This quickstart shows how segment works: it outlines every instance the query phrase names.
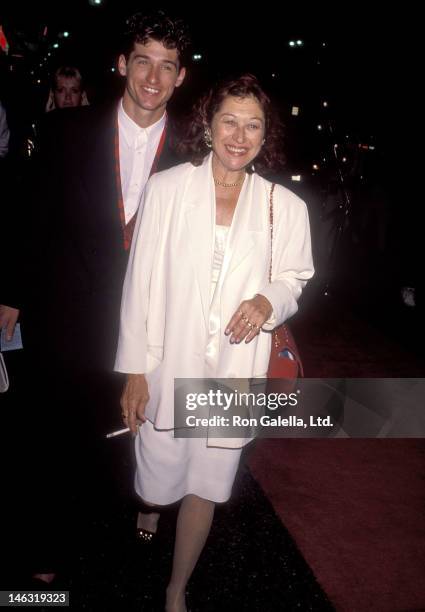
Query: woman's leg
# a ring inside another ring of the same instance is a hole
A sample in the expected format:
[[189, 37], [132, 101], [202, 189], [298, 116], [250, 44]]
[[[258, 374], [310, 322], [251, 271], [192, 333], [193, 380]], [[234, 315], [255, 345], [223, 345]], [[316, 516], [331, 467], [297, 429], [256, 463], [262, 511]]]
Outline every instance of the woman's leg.
[[187, 583], [199, 558], [211, 528], [215, 505], [212, 501], [206, 500], [195, 495], [188, 495], [183, 498], [178, 514], [172, 572], [170, 581], [167, 589], [166, 612], [186, 612], [185, 593]]

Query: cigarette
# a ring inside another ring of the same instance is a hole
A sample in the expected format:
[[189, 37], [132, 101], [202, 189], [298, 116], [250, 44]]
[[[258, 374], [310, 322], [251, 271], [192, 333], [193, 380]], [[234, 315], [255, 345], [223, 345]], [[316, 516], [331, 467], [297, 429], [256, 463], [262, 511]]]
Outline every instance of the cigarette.
[[128, 428], [121, 429], [110, 433], [106, 435], [106, 438], [110, 438], [121, 435], [130, 431], [130, 428], [126, 427]]

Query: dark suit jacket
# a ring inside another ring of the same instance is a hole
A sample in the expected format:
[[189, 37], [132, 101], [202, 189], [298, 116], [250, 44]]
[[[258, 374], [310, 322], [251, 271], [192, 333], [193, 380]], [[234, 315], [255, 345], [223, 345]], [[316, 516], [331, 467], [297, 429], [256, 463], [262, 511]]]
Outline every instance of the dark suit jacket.
[[[112, 370], [117, 340], [121, 294], [128, 254], [123, 247], [123, 239], [118, 207], [118, 199], [114, 161], [114, 138], [117, 112], [116, 105], [112, 108], [82, 108], [56, 111], [47, 115], [40, 129], [39, 153], [34, 167], [38, 189], [26, 196], [27, 218], [31, 220], [25, 252], [25, 271], [16, 295], [15, 304], [22, 307], [24, 341], [29, 349], [42, 353], [43, 358], [74, 368], [101, 370]], [[178, 163], [170, 148], [170, 129], [158, 166], [158, 172]]]

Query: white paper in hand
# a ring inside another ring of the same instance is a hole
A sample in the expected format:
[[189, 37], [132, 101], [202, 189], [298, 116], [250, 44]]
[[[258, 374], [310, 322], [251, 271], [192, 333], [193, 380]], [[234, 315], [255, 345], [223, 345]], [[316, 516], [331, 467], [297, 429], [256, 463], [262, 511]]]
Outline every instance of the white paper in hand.
[[21, 335], [20, 325], [18, 322], [15, 327], [14, 333], [10, 341], [7, 341], [6, 336], [6, 328], [2, 328], [1, 332], [0, 341], [0, 350], [3, 352], [11, 350], [15, 350], [22, 349], [23, 347]]

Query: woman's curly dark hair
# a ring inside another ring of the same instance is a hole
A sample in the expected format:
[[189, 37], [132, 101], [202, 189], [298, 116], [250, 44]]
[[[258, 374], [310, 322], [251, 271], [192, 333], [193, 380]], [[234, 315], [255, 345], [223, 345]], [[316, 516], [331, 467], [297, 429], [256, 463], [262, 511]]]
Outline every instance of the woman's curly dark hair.
[[188, 55], [190, 50], [191, 42], [187, 26], [181, 19], [177, 19], [168, 15], [163, 10], [156, 10], [148, 13], [137, 13], [127, 19], [126, 26], [126, 30], [123, 36], [122, 45], [122, 52], [128, 61], [129, 56], [133, 50], [135, 43], [146, 44], [149, 38], [161, 42], [168, 49], [177, 49], [180, 65], [185, 66], [189, 60]]
[[[285, 157], [283, 151], [283, 125], [269, 97], [264, 91], [255, 76], [250, 74], [244, 74], [237, 78], [228, 79], [211, 88], [194, 106], [187, 125], [186, 134], [177, 146], [177, 152], [197, 166], [201, 164], [204, 158], [211, 150], [206, 144], [204, 138], [205, 127], [210, 126], [213, 118], [227, 96], [233, 96], [241, 98], [254, 97], [260, 105], [264, 113], [265, 119], [265, 142], [255, 160], [255, 171], [262, 174], [279, 171], [285, 163]], [[247, 172], [253, 172], [252, 168], [247, 168]]]

